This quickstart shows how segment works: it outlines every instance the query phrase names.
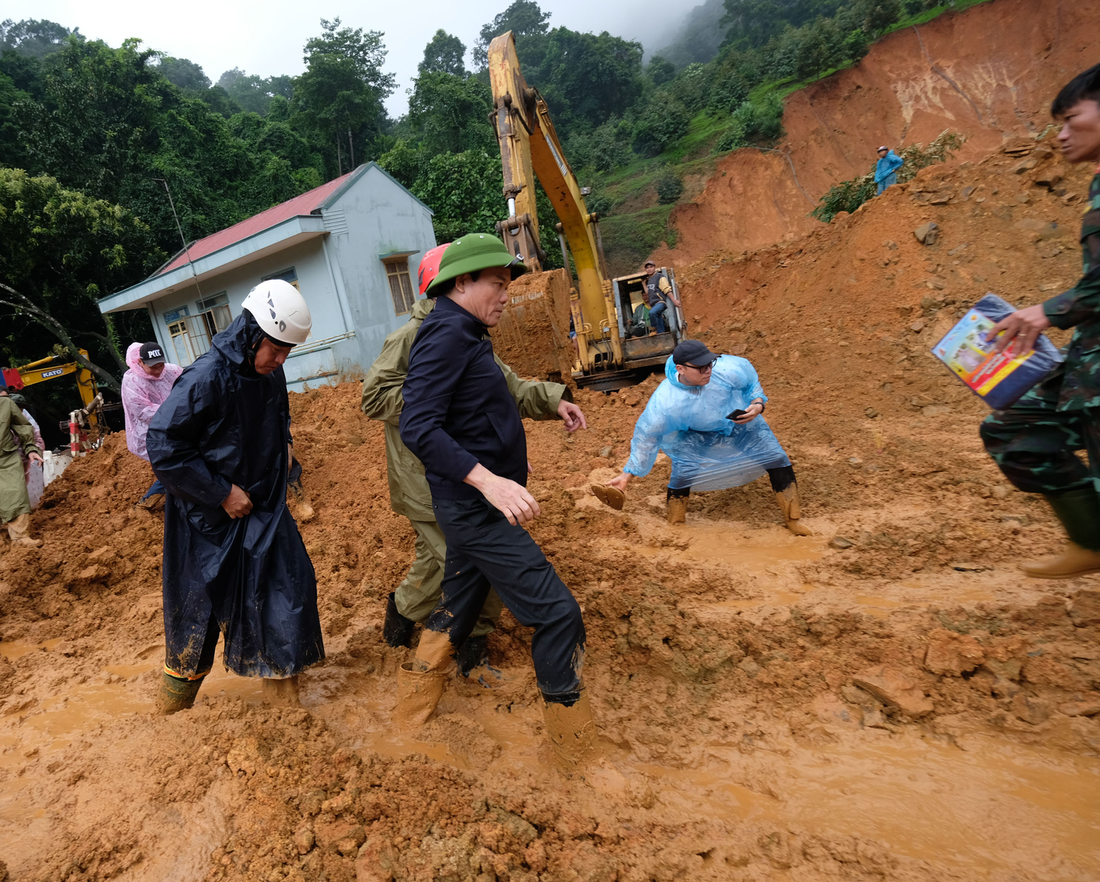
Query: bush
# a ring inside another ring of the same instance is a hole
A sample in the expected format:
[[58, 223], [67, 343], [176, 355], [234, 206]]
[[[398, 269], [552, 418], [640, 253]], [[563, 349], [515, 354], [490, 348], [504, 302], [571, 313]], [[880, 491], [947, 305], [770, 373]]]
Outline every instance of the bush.
[[826, 223], [830, 223], [837, 213], [843, 211], [851, 213], [875, 195], [877, 189], [873, 173], [855, 179], [842, 182], [829, 189], [816, 208], [811, 212], [812, 216]]
[[567, 146], [567, 153], [572, 165], [577, 168], [589, 166], [598, 171], [606, 172], [630, 162], [634, 155], [630, 145], [631, 137], [630, 127], [613, 118], [588, 133], [572, 136]]
[[777, 95], [770, 95], [759, 103], [745, 101], [734, 114], [734, 118], [742, 127], [746, 141], [750, 143], [770, 143], [778, 139], [782, 134], [783, 102]]
[[732, 69], [722, 73], [714, 85], [713, 94], [707, 106], [713, 109], [733, 112], [748, 98], [749, 87], [745, 79], [738, 70]]
[[657, 156], [685, 134], [690, 126], [690, 117], [684, 106], [666, 93], [658, 92], [652, 98], [635, 125], [632, 144], [635, 151], [644, 156]]
[[745, 146], [746, 142], [744, 125], [734, 117], [730, 125], [717, 141], [713, 149], [714, 153], [727, 153]]
[[681, 179], [671, 169], [665, 168], [656, 180], [655, 185], [659, 203], [665, 205], [674, 203], [678, 200], [684, 189]]
[[610, 197], [604, 194], [595, 193], [585, 197], [585, 205], [589, 212], [597, 214], [602, 218], [607, 217], [611, 212], [614, 202]]

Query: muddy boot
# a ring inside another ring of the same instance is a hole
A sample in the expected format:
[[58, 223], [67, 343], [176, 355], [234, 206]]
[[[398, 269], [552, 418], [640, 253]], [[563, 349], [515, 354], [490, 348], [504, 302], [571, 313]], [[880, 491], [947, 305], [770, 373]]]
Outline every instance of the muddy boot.
[[667, 520], [669, 524], [684, 524], [686, 520], [686, 514], [688, 502], [687, 497], [670, 497], [667, 502]]
[[505, 678], [503, 672], [489, 664], [487, 648], [487, 635], [481, 635], [476, 637], [472, 636], [466, 639], [456, 652], [456, 660], [461, 676], [468, 680], [488, 689], [497, 688], [505, 685]]
[[813, 535], [812, 531], [800, 522], [800, 508], [799, 497], [796, 484], [792, 483], [783, 490], [776, 492], [776, 497], [785, 519], [787, 529], [797, 536], [808, 536]]
[[201, 686], [203, 677], [191, 680], [175, 677], [162, 670], [162, 680], [156, 703], [158, 714], [169, 715], [192, 707], [195, 701]]
[[278, 679], [274, 678], [263, 678], [263, 693], [265, 701], [270, 705], [277, 707], [300, 707], [299, 686], [298, 676], [294, 675], [290, 677]]
[[144, 498], [135, 504], [135, 507], [141, 509], [152, 512], [152, 511], [163, 510], [164, 506], [165, 496], [163, 493], [157, 493]]
[[1039, 561], [1023, 563], [1019, 565], [1025, 574], [1038, 578], [1065, 579], [1100, 571], [1100, 495], [1090, 487], [1045, 497], [1065, 528], [1069, 538], [1068, 547], [1059, 555]]
[[288, 483], [288, 487], [295, 501], [296, 505], [297, 519], [303, 521], [308, 521], [313, 518], [315, 512], [309, 499], [300, 481], [293, 481]]
[[401, 615], [396, 608], [395, 593], [391, 592], [388, 596], [385, 618], [382, 633], [384, 641], [390, 646], [395, 648], [402, 647], [410, 647], [413, 632], [416, 622]]
[[579, 774], [597, 758], [597, 734], [587, 694], [582, 690], [579, 698], [569, 705], [556, 701], [544, 700], [544, 717], [548, 736], [558, 769], [569, 778]]
[[8, 523], [7, 527], [10, 539], [13, 545], [37, 548], [43, 544], [41, 540], [29, 538], [29, 525], [30, 519], [29, 514], [25, 513], [20, 515]]
[[399, 727], [406, 730], [412, 730], [424, 724], [431, 716], [439, 702], [443, 691], [443, 673], [438, 670], [416, 670], [420, 663], [416, 661], [403, 663], [398, 670], [398, 699], [395, 711], [395, 720]]

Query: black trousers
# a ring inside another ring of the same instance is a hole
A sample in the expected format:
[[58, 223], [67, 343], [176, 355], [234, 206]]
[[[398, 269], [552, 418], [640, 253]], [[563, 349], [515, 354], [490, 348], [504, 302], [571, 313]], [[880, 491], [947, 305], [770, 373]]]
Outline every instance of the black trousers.
[[579, 698], [586, 635], [579, 604], [526, 530], [510, 524], [504, 515], [482, 498], [475, 500], [433, 500], [433, 511], [448, 543], [440, 603], [425, 622], [426, 629], [447, 634], [453, 647], [461, 645], [475, 625], [491, 585], [505, 604], [520, 623], [535, 628], [531, 648], [538, 686], [547, 700], [570, 705]]
[[[781, 492], [791, 485], [796, 483], [794, 471], [792, 466], [786, 466], [767, 470], [773, 491], [777, 493]], [[690, 494], [691, 488], [684, 488], [674, 489], [668, 486], [666, 496], [666, 501], [675, 498], [687, 498]]]

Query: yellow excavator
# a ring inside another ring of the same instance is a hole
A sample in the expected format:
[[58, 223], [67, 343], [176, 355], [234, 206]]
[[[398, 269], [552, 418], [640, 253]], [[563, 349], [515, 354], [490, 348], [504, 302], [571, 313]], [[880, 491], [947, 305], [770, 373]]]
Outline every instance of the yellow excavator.
[[[8, 387], [15, 390], [65, 376], [75, 375], [77, 389], [84, 406], [83, 410], [90, 428], [99, 429], [98, 409], [97, 404], [101, 404], [102, 399], [98, 397], [98, 390], [93, 373], [77, 361], [66, 362], [59, 356], [51, 356], [30, 363], [17, 369], [3, 369], [3, 376]], [[80, 353], [86, 360], [89, 356], [87, 350], [80, 349]]]
[[[598, 225], [599, 215], [587, 212], [581, 187], [566, 161], [545, 101], [538, 90], [525, 83], [520, 67], [511, 31], [494, 38], [487, 52], [494, 107], [492, 118], [502, 157], [504, 189], [510, 216], [497, 227], [510, 252], [521, 258], [532, 272], [541, 272], [546, 257], [540, 241], [535, 188], [536, 174], [558, 217], [564, 257], [567, 243], [577, 275], [576, 287], [570, 291], [570, 312], [576, 336], [577, 358], [572, 375], [578, 385], [608, 391], [633, 384], [665, 362], [685, 333], [682, 310], [669, 302], [668, 309], [670, 332], [637, 334], [637, 314], [644, 301], [643, 273], [612, 280], [608, 277]], [[675, 289], [675, 278], [670, 268], [662, 270]]]

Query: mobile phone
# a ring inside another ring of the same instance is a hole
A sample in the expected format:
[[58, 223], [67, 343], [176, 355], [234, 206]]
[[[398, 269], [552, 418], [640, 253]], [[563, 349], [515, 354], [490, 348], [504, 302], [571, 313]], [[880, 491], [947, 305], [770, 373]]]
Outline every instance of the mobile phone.
[[735, 420], [747, 414], [747, 410], [743, 409], [736, 409], [727, 415], [727, 419], [731, 420]]

